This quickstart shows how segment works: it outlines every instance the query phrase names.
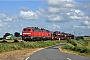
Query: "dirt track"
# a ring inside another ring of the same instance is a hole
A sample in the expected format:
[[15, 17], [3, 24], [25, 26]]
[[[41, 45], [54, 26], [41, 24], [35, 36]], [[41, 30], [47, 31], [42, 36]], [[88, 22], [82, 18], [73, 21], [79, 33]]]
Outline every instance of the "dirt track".
[[22, 60], [27, 57], [31, 55], [37, 51], [43, 49], [41, 48], [36, 48], [34, 49], [28, 49], [18, 50], [12, 51], [1, 53], [0, 54], [0, 60]]

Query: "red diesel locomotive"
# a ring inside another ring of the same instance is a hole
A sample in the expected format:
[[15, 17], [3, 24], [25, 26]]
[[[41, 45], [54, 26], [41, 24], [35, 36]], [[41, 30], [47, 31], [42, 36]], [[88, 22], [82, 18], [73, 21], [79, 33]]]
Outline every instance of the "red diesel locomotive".
[[51, 36], [52, 38], [51, 34], [52, 36], [52, 32], [48, 31], [50, 30], [42, 29], [43, 28], [39, 29], [38, 27], [26, 27], [28, 28], [24, 28], [22, 31], [22, 39], [26, 41], [31, 40], [45, 40], [52, 39]]
[[52, 32], [48, 30], [41, 28], [41, 29], [37, 27], [27, 27], [23, 29], [22, 32], [22, 39], [25, 41], [38, 40], [63, 40], [70, 39], [74, 39], [74, 35], [66, 33], [61, 33], [58, 31]]

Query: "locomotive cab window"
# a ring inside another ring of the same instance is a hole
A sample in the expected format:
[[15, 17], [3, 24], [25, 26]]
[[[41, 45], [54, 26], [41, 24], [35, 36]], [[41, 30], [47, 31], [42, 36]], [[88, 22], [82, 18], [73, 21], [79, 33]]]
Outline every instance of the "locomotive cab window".
[[26, 31], [26, 29], [23, 29], [23, 31]]
[[31, 29], [28, 29], [28, 31], [31, 31]]

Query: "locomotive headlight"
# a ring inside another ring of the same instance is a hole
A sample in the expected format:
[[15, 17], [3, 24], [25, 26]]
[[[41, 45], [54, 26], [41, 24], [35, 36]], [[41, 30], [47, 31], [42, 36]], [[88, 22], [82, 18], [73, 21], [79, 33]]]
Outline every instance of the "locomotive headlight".
[[22, 33], [25, 34], [27, 33]]
[[30, 34], [32, 33], [28, 33], [26, 34]]
[[30, 33], [22, 33], [25, 34], [32, 34]]

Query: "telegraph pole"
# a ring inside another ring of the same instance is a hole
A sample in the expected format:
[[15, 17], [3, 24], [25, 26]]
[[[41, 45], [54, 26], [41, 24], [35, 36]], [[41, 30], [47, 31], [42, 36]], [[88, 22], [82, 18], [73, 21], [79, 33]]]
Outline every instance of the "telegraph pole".
[[74, 32], [74, 41], [75, 39], [75, 30]]

